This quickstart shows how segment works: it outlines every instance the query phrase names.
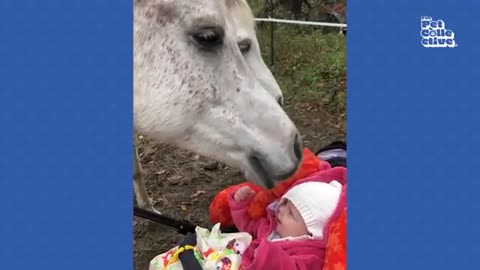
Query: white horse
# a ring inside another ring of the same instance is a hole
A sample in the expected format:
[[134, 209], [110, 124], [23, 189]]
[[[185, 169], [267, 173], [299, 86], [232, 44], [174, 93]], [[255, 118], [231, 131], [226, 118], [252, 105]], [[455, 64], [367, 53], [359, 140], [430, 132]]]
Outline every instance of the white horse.
[[[134, 130], [159, 142], [166, 143], [210, 157], [242, 170], [248, 180], [268, 188], [292, 175], [297, 170], [302, 158], [302, 143], [297, 129], [278, 103], [283, 101], [281, 92], [275, 80], [261, 58], [250, 9], [243, 0], [134, 0]], [[140, 207], [154, 210], [144, 185], [138, 160], [138, 154], [134, 146], [134, 186], [137, 203]]]
[[260, 85], [276, 99], [280, 105], [283, 105], [283, 94], [276, 80], [262, 58], [260, 48], [256, 34], [256, 25], [252, 11], [246, 0], [225, 0], [228, 8], [236, 27], [237, 43], [247, 64]]

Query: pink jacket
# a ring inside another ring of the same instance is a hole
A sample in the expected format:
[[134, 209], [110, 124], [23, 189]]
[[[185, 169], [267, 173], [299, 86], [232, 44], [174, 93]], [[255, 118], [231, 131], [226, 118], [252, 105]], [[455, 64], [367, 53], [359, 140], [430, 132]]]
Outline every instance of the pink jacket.
[[[271, 242], [266, 239], [276, 226], [275, 215], [273, 210], [267, 210], [267, 216], [258, 220], [251, 220], [248, 214], [248, 207], [251, 202], [252, 198], [239, 203], [233, 199], [236, 190], [230, 194], [229, 203], [233, 220], [237, 228], [241, 231], [251, 233], [253, 240], [242, 256], [242, 269], [247, 270], [319, 270], [323, 268], [325, 254], [326, 238], [319, 240], [313, 240], [277, 241]], [[329, 182], [333, 180], [339, 180], [343, 184], [345, 179], [319, 179], [325, 172], [320, 173], [316, 173], [296, 183], [295, 185], [305, 181], [322, 181]], [[335, 171], [332, 175], [340, 174], [340, 178], [345, 177], [344, 171], [338, 168], [329, 169]]]

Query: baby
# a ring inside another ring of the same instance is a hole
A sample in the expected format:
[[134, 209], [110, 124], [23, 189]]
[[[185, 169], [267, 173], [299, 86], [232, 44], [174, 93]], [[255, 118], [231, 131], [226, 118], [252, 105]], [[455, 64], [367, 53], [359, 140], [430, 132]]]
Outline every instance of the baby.
[[328, 183], [311, 181], [297, 184], [284, 194], [280, 200], [271, 204], [267, 212], [267, 216], [258, 220], [252, 220], [248, 213], [249, 206], [256, 192], [245, 185], [231, 194], [229, 201], [233, 220], [239, 231], [250, 233], [254, 238], [242, 256], [241, 269], [246, 270], [253, 270], [260, 269], [264, 270], [301, 269], [322, 269], [324, 260], [326, 241], [326, 234], [332, 216], [336, 211], [343, 185], [336, 181]]
[[[211, 270], [266, 270], [315, 269], [322, 270], [326, 243], [325, 233], [328, 229], [330, 217], [335, 213], [342, 189], [342, 185], [336, 181], [328, 183], [313, 181], [297, 183], [277, 201], [268, 206], [267, 216], [258, 220], [252, 220], [248, 213], [249, 206], [256, 193], [247, 186], [241, 187], [230, 194], [229, 203], [233, 220], [239, 231], [238, 233], [220, 233], [220, 223], [216, 224], [211, 230], [196, 227], [196, 245], [189, 247], [194, 253], [193, 261], [188, 261], [188, 265], [194, 264], [196, 269]], [[182, 270], [184, 262], [178, 260], [179, 245], [170, 250], [155, 257], [150, 263], [150, 270]]]

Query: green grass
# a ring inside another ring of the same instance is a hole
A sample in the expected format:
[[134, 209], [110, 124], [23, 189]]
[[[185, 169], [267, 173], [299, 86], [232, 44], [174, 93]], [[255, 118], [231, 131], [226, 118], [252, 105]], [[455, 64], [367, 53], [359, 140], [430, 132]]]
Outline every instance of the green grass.
[[[345, 115], [345, 104], [346, 52], [346, 38], [335, 33], [325, 34], [311, 26], [297, 25], [276, 24], [274, 34], [274, 63], [272, 70], [287, 99], [293, 102], [320, 102], [324, 108], [334, 114]], [[270, 25], [266, 24], [258, 29], [257, 34], [264, 59], [268, 65], [271, 61]]]

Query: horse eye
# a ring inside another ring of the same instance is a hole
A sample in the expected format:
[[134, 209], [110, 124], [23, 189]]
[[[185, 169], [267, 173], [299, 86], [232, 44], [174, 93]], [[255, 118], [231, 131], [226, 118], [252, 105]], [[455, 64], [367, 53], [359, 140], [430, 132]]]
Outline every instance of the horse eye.
[[192, 33], [191, 32], [191, 36], [195, 42], [200, 48], [208, 50], [212, 50], [218, 47], [223, 44], [224, 36], [224, 31], [222, 28], [214, 27], [205, 27], [207, 28], [202, 28]]
[[245, 54], [249, 52], [251, 48], [251, 40], [247, 39], [248, 40], [244, 40], [240, 42], [238, 42], [238, 45], [242, 54]]
[[239, 45], [240, 51], [241, 49], [242, 54], [245, 54], [249, 52], [251, 47], [251, 45], [249, 44], [242, 44], [244, 45]]

